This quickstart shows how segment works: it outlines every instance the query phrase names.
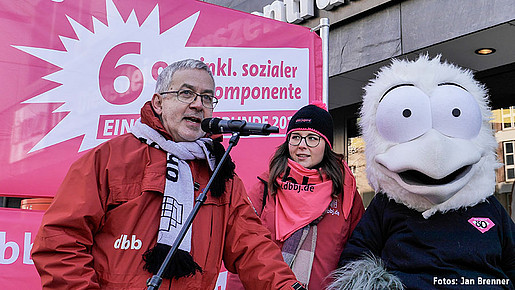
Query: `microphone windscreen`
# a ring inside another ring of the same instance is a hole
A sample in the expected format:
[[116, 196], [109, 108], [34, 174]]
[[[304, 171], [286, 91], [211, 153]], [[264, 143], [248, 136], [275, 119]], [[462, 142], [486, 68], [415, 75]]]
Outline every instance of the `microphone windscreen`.
[[201, 129], [206, 132], [211, 133], [220, 133], [220, 128], [219, 130], [218, 125], [221, 119], [219, 118], [205, 118], [201, 123]]

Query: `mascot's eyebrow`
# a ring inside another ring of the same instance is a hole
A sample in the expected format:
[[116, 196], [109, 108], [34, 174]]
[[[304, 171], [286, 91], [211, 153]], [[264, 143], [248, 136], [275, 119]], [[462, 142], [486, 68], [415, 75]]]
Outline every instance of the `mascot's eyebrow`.
[[438, 84], [438, 86], [449, 85], [451, 85], [459, 87], [468, 92], [469, 91], [462, 86], [458, 84], [449, 82], [444, 82], [446, 83], [442, 83]]
[[382, 100], [386, 95], [387, 94], [394, 89], [399, 88], [397, 87], [408, 86], [414, 86], [414, 84], [400, 84], [396, 85], [388, 89], [381, 97], [379, 101], [380, 103]]

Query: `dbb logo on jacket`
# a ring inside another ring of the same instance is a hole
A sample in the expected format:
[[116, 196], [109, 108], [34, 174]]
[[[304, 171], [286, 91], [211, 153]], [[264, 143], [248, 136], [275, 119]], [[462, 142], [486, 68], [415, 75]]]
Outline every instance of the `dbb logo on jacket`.
[[120, 238], [115, 240], [114, 247], [115, 249], [119, 249], [126, 250], [130, 248], [131, 249], [139, 250], [141, 248], [142, 244], [141, 240], [140, 239], [136, 239], [136, 235], [132, 235], [130, 240], [129, 240], [127, 235], [123, 234], [122, 234]]

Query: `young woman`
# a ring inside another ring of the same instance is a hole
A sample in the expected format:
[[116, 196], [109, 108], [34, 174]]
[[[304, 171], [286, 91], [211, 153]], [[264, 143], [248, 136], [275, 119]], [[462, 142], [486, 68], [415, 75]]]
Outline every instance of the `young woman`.
[[[336, 153], [332, 150], [333, 140], [333, 123], [330, 114], [324, 109], [315, 105], [308, 105], [297, 111], [289, 122], [286, 141], [278, 147], [270, 162], [269, 170], [258, 177], [259, 181], [248, 193], [256, 212], [272, 234], [272, 238], [282, 250], [284, 260], [292, 269], [298, 280], [305, 284], [309, 290], [323, 289], [331, 280], [327, 277], [337, 266], [340, 255], [352, 231], [360, 219], [364, 211], [362, 200], [356, 188], [356, 182], [342, 155]], [[243, 289], [235, 274], [228, 274], [227, 290]]]

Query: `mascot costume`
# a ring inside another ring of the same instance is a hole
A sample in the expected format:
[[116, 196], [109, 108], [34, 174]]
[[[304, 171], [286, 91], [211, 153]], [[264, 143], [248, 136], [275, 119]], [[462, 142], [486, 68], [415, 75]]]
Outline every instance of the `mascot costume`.
[[496, 157], [497, 144], [490, 123], [491, 115], [485, 88], [474, 79], [471, 72], [441, 61], [439, 56], [432, 59], [424, 55], [413, 61], [395, 60], [388, 66], [381, 69], [376, 76], [365, 88], [359, 123], [365, 143], [367, 177], [376, 194], [349, 240], [340, 260], [340, 268], [333, 273], [334, 282], [327, 289], [509, 289], [514, 289], [515, 269], [514, 222], [493, 195], [495, 187], [495, 169], [499, 167]]

